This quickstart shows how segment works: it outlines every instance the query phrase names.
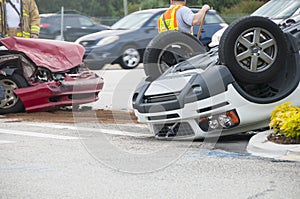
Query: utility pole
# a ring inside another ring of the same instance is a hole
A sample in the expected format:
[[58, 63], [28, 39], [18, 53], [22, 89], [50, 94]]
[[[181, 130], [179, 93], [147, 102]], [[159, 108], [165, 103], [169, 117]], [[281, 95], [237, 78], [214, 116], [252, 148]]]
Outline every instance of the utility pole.
[[124, 15], [125, 17], [128, 13], [128, 4], [127, 0], [123, 0], [124, 11]]
[[62, 5], [61, 10], [61, 33], [60, 34], [61, 38], [60, 38], [63, 42], [64, 40], [64, 8]]

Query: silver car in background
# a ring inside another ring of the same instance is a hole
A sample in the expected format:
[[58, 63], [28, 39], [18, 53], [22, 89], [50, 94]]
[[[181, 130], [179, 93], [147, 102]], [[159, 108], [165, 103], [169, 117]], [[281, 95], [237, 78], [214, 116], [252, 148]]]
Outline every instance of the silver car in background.
[[[262, 16], [270, 19], [277, 24], [279, 24], [285, 20], [289, 18], [293, 18], [300, 15], [300, 1], [298, 0], [270, 0], [270, 1], [266, 3], [259, 8], [250, 15], [253, 16]], [[225, 26], [225, 28], [218, 30], [212, 37], [212, 41], [209, 45], [209, 47], [211, 47], [218, 46], [221, 37], [226, 28]], [[299, 20], [299, 17], [297, 17], [297, 20]]]

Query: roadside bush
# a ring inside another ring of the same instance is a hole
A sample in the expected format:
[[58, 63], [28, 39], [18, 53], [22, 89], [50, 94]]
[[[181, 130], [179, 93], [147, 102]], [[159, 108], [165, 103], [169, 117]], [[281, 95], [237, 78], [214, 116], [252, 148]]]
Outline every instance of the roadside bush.
[[249, 15], [265, 3], [265, 1], [253, 0], [247, 0], [245, 1], [240, 1], [236, 4], [232, 4], [234, 5], [230, 7], [222, 7], [220, 11], [220, 14], [228, 24], [235, 20], [243, 16], [245, 16]]
[[271, 129], [273, 129], [274, 133], [277, 133], [285, 135], [286, 137], [290, 137], [299, 140], [300, 138], [300, 108], [292, 105], [290, 102], [285, 102], [274, 109], [271, 114], [271, 120], [269, 125]]

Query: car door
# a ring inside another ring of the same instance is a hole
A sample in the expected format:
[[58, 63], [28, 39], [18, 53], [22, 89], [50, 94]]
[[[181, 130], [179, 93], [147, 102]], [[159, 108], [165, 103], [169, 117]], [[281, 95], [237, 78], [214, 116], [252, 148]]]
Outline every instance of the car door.
[[139, 34], [143, 35], [140, 40], [139, 43], [143, 49], [144, 48], [148, 45], [148, 44], [158, 33], [158, 27], [157, 22], [159, 17], [162, 13], [163, 12], [156, 14], [145, 23], [139, 31], [140, 32]]

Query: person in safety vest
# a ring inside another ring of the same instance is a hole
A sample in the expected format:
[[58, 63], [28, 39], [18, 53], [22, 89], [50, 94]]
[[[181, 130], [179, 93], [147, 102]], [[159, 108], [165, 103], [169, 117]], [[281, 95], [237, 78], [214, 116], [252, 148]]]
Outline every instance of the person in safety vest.
[[206, 4], [196, 13], [194, 14], [191, 9], [185, 6], [186, 4], [186, 0], [170, 0], [170, 8], [164, 13], [161, 16], [158, 20], [158, 32], [160, 33], [169, 30], [179, 30], [183, 32], [190, 33], [191, 33], [191, 27], [195, 25], [199, 25], [204, 17], [206, 13], [210, 8], [210, 6]]
[[38, 8], [36, 4], [35, 0], [0, 0], [0, 32], [4, 37], [10, 36], [14, 36], [28, 38], [38, 38], [40, 30], [40, 18]]

